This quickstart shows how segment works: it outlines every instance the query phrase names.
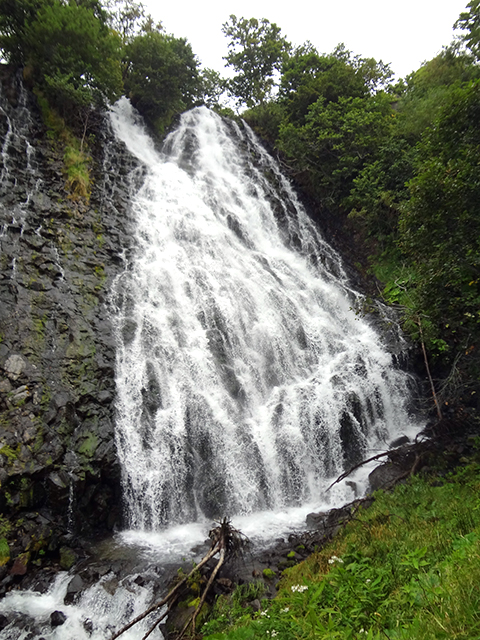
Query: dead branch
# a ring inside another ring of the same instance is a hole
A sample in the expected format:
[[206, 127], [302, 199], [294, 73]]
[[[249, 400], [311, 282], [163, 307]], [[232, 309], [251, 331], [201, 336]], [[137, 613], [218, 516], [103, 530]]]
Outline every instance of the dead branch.
[[333, 482], [329, 486], [326, 491], [330, 490], [334, 485], [340, 482], [347, 477], [354, 471], [365, 464], [378, 459], [382, 457], [387, 456], [391, 451], [387, 451], [376, 455], [368, 459], [362, 461], [348, 470], [342, 474]]
[[176, 598], [179, 590], [195, 572], [208, 562], [215, 554], [219, 552], [220, 548], [219, 544], [215, 544], [208, 553], [193, 570], [178, 583], [171, 590], [160, 602], [154, 604], [147, 610], [125, 626], [111, 637], [111, 640], [115, 640], [133, 626], [142, 620], [155, 610], [166, 604], [171, 604]]
[[205, 557], [195, 566], [193, 570], [178, 583], [160, 602], [156, 603], [112, 636], [110, 640], [114, 640], [154, 611], [164, 605], [168, 604], [168, 608], [146, 633], [142, 640], [146, 640], [149, 636], [168, 613], [179, 594], [180, 587], [184, 585], [192, 575], [208, 562], [212, 557], [219, 553], [219, 559], [209, 579], [198, 605], [185, 625], [178, 640], [182, 639], [191, 623], [195, 634], [195, 621], [204, 603], [211, 586], [226, 557], [237, 553], [249, 544], [248, 538], [232, 526], [229, 520], [225, 518], [218, 525], [209, 532], [209, 537], [211, 541], [211, 548]]
[[186, 632], [191, 623], [192, 625], [192, 632], [195, 637], [195, 622], [198, 615], [204, 603], [209, 590], [217, 574], [225, 559], [226, 549], [222, 548], [220, 552], [220, 556], [218, 562], [213, 571], [206, 586], [199, 603], [194, 612], [183, 628], [177, 640], [181, 640]]
[[418, 324], [421, 343], [424, 360], [427, 373], [431, 388], [433, 398], [437, 412], [439, 420], [443, 419], [442, 418], [442, 414], [439, 403], [437, 397], [435, 388], [431, 374], [428, 359], [425, 345], [423, 336], [423, 332], [420, 318], [418, 315], [417, 320], [417, 324]]
[[168, 614], [170, 610], [170, 606], [151, 627], [143, 637], [142, 640], [146, 640], [148, 637], [155, 629], [159, 624]]

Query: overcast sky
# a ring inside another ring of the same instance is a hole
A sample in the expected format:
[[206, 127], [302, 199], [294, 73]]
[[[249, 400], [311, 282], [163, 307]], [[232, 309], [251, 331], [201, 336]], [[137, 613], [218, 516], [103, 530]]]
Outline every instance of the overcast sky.
[[166, 31], [178, 37], [186, 37], [203, 66], [210, 67], [222, 73], [224, 69], [223, 57], [227, 52], [227, 40], [221, 32], [222, 24], [227, 21], [230, 14], [247, 18], [264, 18], [277, 23], [288, 40], [296, 46], [310, 40], [320, 53], [330, 53], [338, 43], [344, 42], [347, 48], [356, 54], [390, 63], [397, 77], [403, 77], [420, 66], [422, 62], [432, 58], [453, 40], [453, 24], [470, 0], [367, 0], [251, 0], [172, 0], [160, 3], [156, 0], [142, 0], [156, 21], [161, 20]]

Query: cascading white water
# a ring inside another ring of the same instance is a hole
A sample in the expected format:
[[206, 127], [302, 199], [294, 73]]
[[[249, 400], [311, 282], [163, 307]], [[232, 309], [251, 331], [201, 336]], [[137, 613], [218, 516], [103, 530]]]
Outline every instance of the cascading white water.
[[311, 501], [318, 496], [328, 477], [339, 473], [409, 423], [406, 407], [408, 395], [408, 376], [392, 367], [391, 358], [374, 328], [354, 312], [355, 295], [350, 289], [338, 256], [322, 239], [279, 170], [248, 129], [228, 123], [204, 107], [184, 114], [177, 130], [168, 137], [161, 153], [157, 151], [124, 98], [112, 110], [112, 123], [117, 135], [148, 169], [144, 184], [131, 200], [137, 229], [129, 267], [117, 282], [114, 297], [117, 334], [117, 445], [123, 471], [130, 526], [137, 529], [157, 529], [168, 523], [195, 521], [199, 518], [277, 510]]

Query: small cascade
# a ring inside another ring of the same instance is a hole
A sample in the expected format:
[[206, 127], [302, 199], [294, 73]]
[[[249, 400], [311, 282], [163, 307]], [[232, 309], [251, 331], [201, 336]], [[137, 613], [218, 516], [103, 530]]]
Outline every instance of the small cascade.
[[248, 128], [229, 123], [202, 107], [184, 114], [177, 130], [168, 137], [161, 152], [157, 151], [125, 98], [112, 111], [112, 124], [117, 135], [144, 166], [147, 174], [141, 187], [132, 190], [132, 213], [136, 225], [133, 254], [125, 272], [118, 278], [113, 298], [117, 339], [117, 447], [121, 463], [130, 528], [155, 531], [168, 525], [213, 517], [275, 512], [320, 500], [327, 481], [367, 455], [373, 449], [383, 447], [398, 427], [410, 424], [408, 412], [409, 377], [393, 366], [391, 357], [374, 327], [353, 311], [360, 296], [352, 290], [337, 254], [324, 240], [307, 215], [285, 177]]
[[0, 106], [2, 113], [6, 119], [7, 125], [7, 130], [5, 134], [4, 141], [1, 151], [2, 167], [0, 175], [0, 184], [3, 185], [8, 179], [10, 174], [9, 163], [9, 149], [13, 135], [12, 121]]
[[[38, 163], [35, 150], [30, 142], [33, 123], [31, 112], [28, 102], [28, 94], [20, 78], [16, 77], [14, 91], [16, 97], [14, 105], [4, 98], [0, 102], [0, 133], [3, 137], [3, 143], [0, 155], [0, 191], [1, 203], [0, 218], [2, 222], [0, 229], [0, 239], [4, 239], [5, 244], [1, 248], [7, 255], [15, 253], [9, 245], [15, 244], [17, 238], [22, 238], [28, 225], [28, 211], [32, 198], [38, 193], [42, 183], [38, 170]], [[12, 280], [16, 280], [17, 276], [16, 256], [10, 259]], [[21, 180], [18, 180], [18, 169], [19, 161], [23, 168], [21, 175]]]
[[[0, 614], [8, 615], [16, 621], [4, 628], [1, 633], [2, 640], [25, 640], [33, 638], [53, 640], [73, 639], [78, 640], [106, 640], [112, 636], [114, 632], [145, 610], [151, 603], [155, 582], [159, 578], [154, 574], [145, 574], [140, 577], [134, 574], [118, 582], [114, 574], [107, 574], [99, 579], [97, 583], [82, 594], [80, 598], [73, 598], [68, 590], [73, 577], [65, 572], [60, 572], [49, 590], [45, 594], [34, 591], [12, 591], [5, 596], [0, 603]], [[125, 640], [139, 640], [148, 632], [159, 613], [151, 615], [122, 636]], [[52, 612], [59, 612], [64, 619], [64, 623], [56, 627], [51, 622]], [[155, 629], [149, 636], [152, 640], [161, 640], [163, 637], [159, 629]]]

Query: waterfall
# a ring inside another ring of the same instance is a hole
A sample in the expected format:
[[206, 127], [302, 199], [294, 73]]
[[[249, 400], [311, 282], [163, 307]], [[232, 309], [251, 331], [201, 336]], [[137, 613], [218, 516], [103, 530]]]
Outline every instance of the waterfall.
[[126, 270], [117, 281], [112, 295], [117, 344], [117, 442], [130, 528], [156, 531], [168, 524], [192, 522], [200, 519], [280, 510], [310, 502], [324, 490], [327, 480], [354, 464], [411, 422], [408, 413], [409, 377], [392, 365], [392, 358], [373, 324], [355, 312], [360, 296], [352, 290], [338, 255], [326, 242], [307, 215], [285, 177], [248, 128], [226, 121], [202, 106], [182, 115], [178, 128], [168, 136], [160, 151], [156, 148], [125, 98], [112, 109], [113, 130], [147, 169], [143, 185], [133, 193], [131, 205], [136, 231]]

